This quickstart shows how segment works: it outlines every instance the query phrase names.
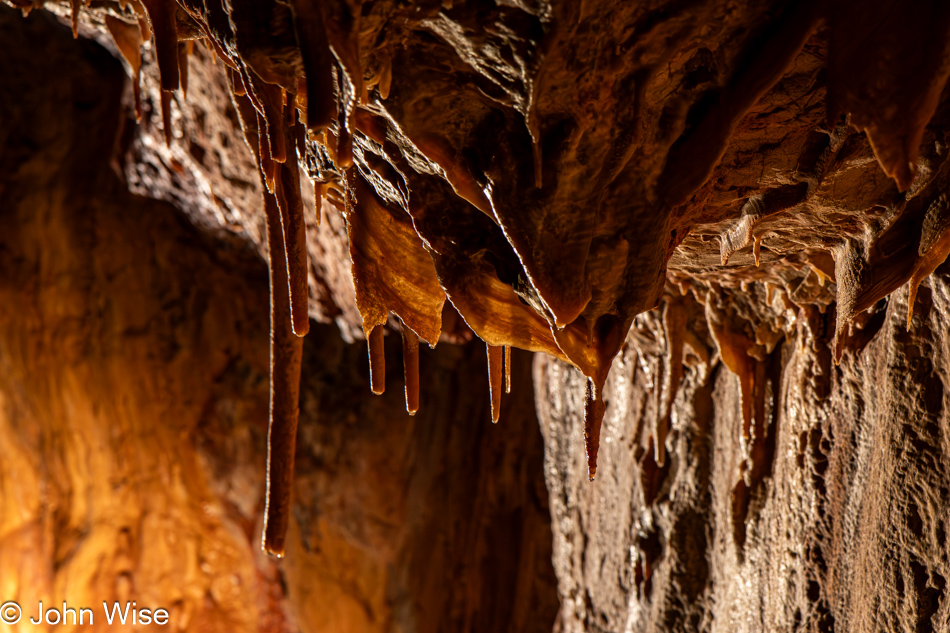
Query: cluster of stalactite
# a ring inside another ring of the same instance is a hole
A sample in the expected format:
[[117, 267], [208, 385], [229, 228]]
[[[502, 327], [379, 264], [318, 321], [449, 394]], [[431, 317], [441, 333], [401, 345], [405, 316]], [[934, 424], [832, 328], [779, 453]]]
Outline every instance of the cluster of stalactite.
[[[878, 301], [909, 281], [914, 289], [950, 254], [945, 137], [928, 123], [943, 116], [940, 98], [949, 73], [950, 8], [934, 3], [895, 7], [885, 2], [789, 2], [732, 11], [715, 1], [653, 10], [620, 2], [405, 3], [355, 0], [268, 2], [233, 0], [122, 0], [87, 9], [107, 29], [131, 70], [138, 115], [142, 44], [152, 41], [160, 73], [165, 137], [171, 143], [170, 99], [175, 90], [188, 91], [188, 55], [198, 41], [224, 63], [247, 142], [258, 156], [271, 276], [271, 410], [265, 550], [281, 554], [290, 501], [302, 343], [308, 329], [308, 266], [300, 178], [302, 169], [313, 180], [319, 216], [325, 203], [345, 216], [356, 296], [368, 345], [373, 393], [384, 391], [383, 330], [398, 317], [404, 346], [407, 410], [417, 411], [419, 340], [435, 346], [442, 334], [443, 314], [454, 309], [486, 344], [493, 420], [498, 421], [510, 347], [548, 354], [578, 367], [588, 377], [585, 434], [590, 479], [595, 475], [607, 375], [638, 314], [661, 305], [668, 350], [660, 416], [652, 440], [657, 465], [665, 463], [665, 438], [686, 348], [706, 364], [711, 350], [688, 326], [681, 296], [690, 291], [700, 296], [719, 357], [741, 380], [743, 423], [741, 441], [753, 464], [770, 355], [786, 327], [807, 327], [809, 312], [837, 303], [836, 358], [859, 341]], [[824, 117], [806, 111], [804, 137], [779, 140], [805, 148], [782, 177], [758, 181], [760, 193], [729, 189], [729, 204], [717, 204], [729, 143], [756, 127], [745, 118], [785, 75], [799, 66], [810, 47], [821, 50], [813, 70], [828, 81]], [[859, 200], [861, 222], [821, 216], [822, 181], [854, 167], [865, 155], [866, 138], [888, 180]], [[718, 245], [718, 266], [681, 258], [712, 234]], [[737, 313], [738, 286], [761, 280], [765, 295]], [[80, 0], [70, 0], [75, 33], [83, 11]], [[751, 247], [752, 262], [727, 266]], [[26, 11], [42, 1], [8, 0]]]

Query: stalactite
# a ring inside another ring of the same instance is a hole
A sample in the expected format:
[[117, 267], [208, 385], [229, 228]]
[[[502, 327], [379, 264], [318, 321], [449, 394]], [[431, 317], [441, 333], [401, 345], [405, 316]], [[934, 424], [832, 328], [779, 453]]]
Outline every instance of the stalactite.
[[504, 348], [504, 376], [505, 394], [511, 394], [511, 346], [507, 344]]
[[[264, 527], [262, 535], [262, 550], [277, 556], [283, 556], [291, 503], [295, 453], [296, 431], [299, 414], [299, 392], [303, 347], [303, 339], [295, 335], [292, 325], [289, 276], [282, 225], [283, 221], [280, 207], [276, 196], [266, 190], [263, 165], [258, 175], [262, 185], [267, 237], [270, 298], [270, 405], [266, 497]], [[233, 98], [248, 146], [260, 148], [259, 116], [247, 96], [234, 93]], [[267, 157], [262, 153], [261, 160]]]
[[254, 94], [261, 106], [265, 132], [271, 159], [277, 163], [285, 163], [288, 159], [288, 148], [286, 142], [284, 107], [284, 97], [280, 87], [266, 82], [249, 69], [246, 76], [250, 83], [249, 87], [245, 81], [245, 89]]
[[[754, 364], [754, 384], [752, 397], [753, 401], [752, 411], [754, 419], [752, 437], [752, 445], [749, 451], [749, 478], [753, 477], [755, 473], [761, 472], [763, 468], [761, 452], [761, 447], [764, 443], [765, 435], [768, 431], [768, 423], [766, 419], [767, 409], [767, 401], [775, 387], [769, 381], [768, 371], [770, 363], [764, 361], [756, 360]], [[753, 481], [747, 481], [751, 488]]]
[[662, 467], [666, 461], [665, 448], [666, 437], [670, 427], [672, 409], [678, 389], [683, 377], [683, 367], [682, 363], [686, 324], [686, 312], [681, 302], [675, 299], [670, 299], [666, 304], [663, 314], [663, 324], [666, 343], [666, 352], [664, 363], [663, 385], [661, 391], [662, 405], [658, 413], [655, 431], [655, 460], [658, 466]]
[[737, 377], [739, 382], [742, 418], [741, 441], [746, 451], [751, 434], [751, 426], [753, 419], [753, 392], [755, 377], [755, 359], [749, 356], [748, 351], [755, 344], [749, 337], [733, 324], [727, 322], [728, 316], [719, 313], [713, 306], [712, 298], [706, 300], [706, 315], [711, 334], [718, 347], [720, 357], [728, 369]]
[[[247, 67], [243, 64], [241, 64], [235, 69], [240, 78], [244, 93], [258, 114], [263, 118], [265, 114], [265, 109], [260, 99], [255, 91]], [[260, 128], [260, 135], [264, 137], [264, 141], [268, 143], [266, 137], [266, 130], [263, 124]], [[270, 150], [268, 148], [268, 156]]]
[[391, 91], [392, 75], [392, 61], [391, 57], [387, 55], [384, 58], [383, 66], [377, 87], [380, 97], [384, 101], [388, 99]]
[[406, 406], [409, 415], [415, 415], [419, 408], [419, 337], [403, 323], [402, 330], [403, 355], [405, 386]]
[[560, 349], [574, 365], [580, 369], [589, 379], [587, 405], [585, 409], [585, 437], [587, 449], [589, 476], [593, 478], [596, 468], [601, 427], [606, 405], [603, 399], [603, 390], [612, 361], [620, 351], [633, 320], [621, 321], [611, 315], [602, 315], [596, 322], [593, 328], [585, 327], [582, 322], [590, 322], [585, 317], [560, 330], [555, 327], [549, 328]]
[[247, 96], [246, 90], [244, 86], [243, 78], [240, 72], [230, 68], [228, 68], [226, 73], [229, 81], [229, 83], [233, 96], [238, 97], [243, 97]]
[[486, 344], [488, 363], [488, 372], [490, 391], [491, 413], [493, 423], [499, 422], [501, 404], [503, 372], [503, 347]]
[[79, 39], [79, 10], [82, 6], [82, 0], [70, 0], [70, 16], [72, 20], [73, 34], [73, 39]]
[[384, 337], [384, 325], [380, 324], [373, 328], [368, 338], [368, 349], [371, 385], [372, 392], [377, 395], [383, 394], [385, 390], [385, 360]]
[[810, 268], [817, 278], [820, 286], [824, 286], [831, 278], [827, 273], [820, 268], [816, 266], [810, 264]]
[[265, 130], [266, 124], [262, 116], [258, 112], [257, 117], [257, 126], [259, 131], [258, 142], [258, 152], [259, 164], [263, 177], [263, 181], [267, 191], [272, 193], [276, 192], [276, 185], [278, 165], [270, 156], [270, 146], [267, 140]]
[[597, 462], [602, 424], [606, 408], [606, 405], [602, 398], [602, 388], [596, 387], [592, 379], [588, 379], [586, 388], [585, 409], [585, 443], [588, 467], [588, 477], [591, 482], [596, 477]]
[[555, 341], [550, 324], [535, 310], [524, 302], [511, 286], [499, 280], [493, 272], [460, 265], [450, 261], [439, 272], [440, 279], [454, 307], [463, 318], [468, 327], [480, 338], [490, 344], [502, 345], [506, 344], [528, 351], [545, 353], [566, 362], [571, 362]]
[[172, 93], [161, 89], [160, 93], [162, 121], [163, 123], [163, 130], [166, 147], [170, 147], [173, 135], [172, 134], [171, 120], [170, 105], [172, 97]]
[[174, 0], [142, 0], [148, 15], [155, 42], [155, 47], [158, 64], [162, 90], [173, 92], [180, 88], [180, 83], [177, 28], [175, 15], [177, 4]]
[[309, 296], [308, 279], [308, 257], [306, 239], [306, 228], [300, 190], [299, 170], [296, 151], [296, 136], [294, 130], [294, 107], [289, 104], [284, 107], [284, 123], [280, 128], [285, 135], [284, 144], [291, 160], [277, 166], [277, 177], [275, 183], [276, 196], [280, 207], [287, 264], [293, 332], [298, 336], [305, 336], [309, 330], [308, 300]]
[[334, 94], [334, 83], [332, 70], [334, 65], [334, 59], [328, 44], [321, 3], [304, 0], [294, 0], [293, 4], [296, 15], [296, 26], [306, 78], [306, 89], [307, 109], [306, 124], [309, 129], [315, 131], [322, 130], [329, 126], [337, 115]]
[[283, 251], [280, 211], [273, 195], [265, 193], [264, 198], [269, 256], [271, 319], [271, 363], [270, 408], [265, 515], [262, 542], [263, 550], [276, 556], [283, 556], [291, 506], [297, 425], [299, 413], [299, 388], [303, 346], [303, 340], [295, 335], [291, 329], [290, 302], [287, 283], [286, 257]]
[[187, 100], [188, 88], [188, 65], [189, 55], [193, 46], [193, 41], [190, 40], [185, 42], [179, 42], [178, 47], [178, 62], [180, 78], [180, 82], [183, 98]]

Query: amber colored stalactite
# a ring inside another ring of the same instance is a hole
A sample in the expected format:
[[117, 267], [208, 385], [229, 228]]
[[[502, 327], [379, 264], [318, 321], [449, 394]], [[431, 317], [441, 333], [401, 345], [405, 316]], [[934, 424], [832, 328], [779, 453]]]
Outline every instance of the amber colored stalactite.
[[[263, 116], [258, 113], [256, 116], [258, 135], [259, 166], [263, 176], [264, 185], [268, 192], [276, 193], [276, 183], [279, 163], [273, 160], [270, 153], [270, 145], [267, 139], [266, 132], [266, 123]], [[247, 96], [250, 98], [250, 92]]]
[[236, 70], [229, 67], [226, 72], [230, 89], [233, 98], [246, 97], [247, 93], [245, 88], [242, 74]]
[[511, 346], [507, 345], [504, 348], [504, 379], [505, 393], [510, 395], [511, 391]]
[[246, 76], [249, 80], [250, 86], [244, 85], [250, 96], [252, 92], [260, 106], [260, 112], [265, 124], [264, 128], [271, 159], [275, 162], [280, 163], [286, 162], [288, 158], [287, 136], [285, 132], [284, 100], [281, 87], [266, 82], [248, 68]]
[[171, 119], [171, 112], [170, 108], [171, 102], [173, 96], [172, 92], [161, 90], [161, 108], [163, 132], [166, 148], [170, 147], [173, 137]]
[[589, 480], [593, 481], [596, 475], [601, 429], [606, 406], [599, 389], [595, 386], [592, 380], [588, 379], [587, 383], [585, 403], [585, 444], [587, 456], [588, 474]]
[[171, 92], [178, 90], [180, 85], [178, 42], [176, 20], [175, 16], [177, 4], [174, 0], [143, 0], [150, 22], [154, 38], [162, 89]]
[[550, 324], [531, 307], [525, 304], [511, 286], [502, 282], [485, 268], [477, 268], [458, 266], [448, 267], [443, 265], [439, 273], [439, 280], [444, 286], [452, 304], [475, 334], [488, 344], [501, 346], [506, 344], [533, 352], [542, 352], [566, 361], [567, 357], [557, 344], [553, 336]]
[[290, 299], [287, 280], [288, 274], [280, 225], [280, 212], [274, 195], [265, 193], [264, 198], [267, 226], [271, 299], [271, 358], [270, 417], [268, 429], [268, 444], [266, 500], [262, 547], [268, 553], [279, 556], [284, 554], [291, 505], [297, 428], [299, 412], [299, 390], [303, 345], [303, 340], [294, 334], [291, 326]]
[[373, 329], [368, 338], [368, 351], [371, 385], [371, 389], [374, 394], [379, 395], [383, 394], [385, 390], [385, 376], [386, 370], [384, 340], [384, 325], [377, 325]]
[[[235, 69], [236, 73], [240, 78], [243, 91], [259, 115], [263, 117], [265, 112], [264, 107], [259, 97], [256, 93], [253, 86], [249, 71], [246, 67], [242, 65]], [[259, 127], [262, 132], [266, 130], [266, 125]], [[270, 151], [268, 146], [268, 156]], [[266, 134], [264, 134], [265, 139], [266, 141]]]
[[405, 385], [406, 408], [409, 415], [415, 415], [419, 408], [419, 338], [414, 332], [403, 324], [402, 329], [403, 357]]
[[324, 24], [322, 3], [305, 0], [295, 0], [293, 4], [296, 14], [296, 25], [306, 77], [306, 124], [309, 129], [315, 131], [324, 129], [331, 124], [337, 113], [337, 108], [334, 96], [333, 59], [327, 40], [327, 34]]
[[70, 0], [71, 10], [71, 23], [73, 38], [76, 39], [79, 37], [79, 31], [78, 27], [79, 23], [79, 15], [82, 4], [82, 0]]
[[[294, 468], [297, 425], [299, 414], [299, 390], [303, 342], [302, 335], [295, 332], [291, 305], [292, 271], [289, 267], [284, 226], [291, 224], [292, 205], [300, 206], [299, 183], [292, 172], [284, 177], [284, 167], [269, 159], [269, 146], [262, 134], [265, 126], [260, 114], [254, 110], [250, 95], [235, 94], [234, 99], [248, 146], [258, 150], [259, 178], [262, 187], [266, 226], [271, 310], [270, 403], [265, 514], [262, 544], [264, 551], [280, 557], [284, 554], [289, 517]], [[273, 178], [281, 173], [281, 199], [277, 195], [277, 182], [267, 183], [268, 174]], [[233, 84], [242, 78], [236, 73], [228, 73]], [[306, 265], [306, 254], [304, 250], [304, 269]], [[302, 219], [302, 208], [297, 215]]]
[[503, 346], [498, 346], [486, 345], [488, 364], [488, 373], [490, 392], [491, 410], [492, 422], [497, 423], [500, 417], [501, 401], [503, 388]]
[[284, 147], [293, 159], [276, 165], [275, 195], [280, 208], [282, 232], [287, 260], [288, 281], [293, 331], [297, 336], [305, 336], [309, 330], [308, 299], [308, 255], [306, 245], [306, 231], [303, 204], [300, 193], [299, 169], [296, 159], [296, 136], [294, 132], [294, 107], [288, 104], [284, 109], [284, 122], [280, 129], [284, 136]]

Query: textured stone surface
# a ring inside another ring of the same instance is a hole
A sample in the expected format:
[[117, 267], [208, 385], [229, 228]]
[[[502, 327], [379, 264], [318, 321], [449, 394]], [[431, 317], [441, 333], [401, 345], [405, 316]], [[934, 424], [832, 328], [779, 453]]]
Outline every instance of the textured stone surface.
[[[147, 41], [145, 81], [153, 121], [162, 118], [163, 136], [176, 142], [165, 167], [182, 174], [218, 171], [227, 161], [202, 160], [224, 141], [206, 131], [240, 125], [282, 218], [269, 220], [282, 226], [293, 315], [304, 326], [303, 304], [315, 317], [336, 319], [351, 339], [370, 334], [393, 314], [428, 342], [440, 336], [443, 315], [457, 312], [486, 344], [544, 352], [577, 366], [592, 382], [587, 451], [592, 475], [596, 467], [601, 385], [637, 314], [661, 305], [674, 285], [715, 292], [725, 286], [724, 304], [744, 303], [755, 324], [754, 345], [772, 348], [771, 335], [789, 324], [769, 314], [772, 301], [744, 301], [744, 287], [754, 281], [781, 289], [782, 301], [823, 310], [836, 301], [836, 359], [843, 353], [848, 329], [868, 308], [909, 281], [916, 288], [950, 253], [950, 220], [945, 199], [947, 107], [942, 97], [949, 72], [950, 9], [942, 5], [877, 2], [622, 2], [609, 1], [466, 2], [174, 0], [98, 4], [86, 10], [73, 0], [49, 5], [95, 34], [114, 27]], [[313, 181], [317, 197], [343, 214], [352, 262], [352, 287], [339, 271], [319, 269], [339, 244], [340, 226], [309, 230], [311, 263], [297, 235], [314, 217], [298, 203], [295, 157]], [[233, 92], [233, 112], [219, 102], [189, 113], [184, 101], [189, 83]], [[734, 344], [725, 362], [740, 373], [751, 364], [738, 323], [731, 316], [720, 329]], [[292, 426], [289, 380], [274, 381], [276, 428]], [[218, 59], [227, 77], [190, 76], [189, 49], [201, 60]], [[132, 174], [162, 152], [154, 134], [141, 152], [133, 143]], [[137, 183], [164, 190], [201, 184], [202, 178], [160, 183], [146, 174]], [[274, 376], [297, 374], [289, 353], [274, 355]], [[248, 215], [216, 202], [215, 222]], [[287, 319], [272, 317], [278, 339]], [[129, 45], [130, 66], [136, 66], [137, 48]], [[281, 297], [273, 313], [290, 308]], [[7, 0], [31, 8], [35, 0]]]
[[[533, 397], [544, 436], [562, 630], [771, 630], [935, 631], [947, 629], [945, 398], [946, 277], [938, 271], [950, 251], [947, 79], [950, 11], [943, 3], [835, 2], [481, 2], [163, 0], [83, 6], [78, 1], [47, 4], [61, 18], [78, 11], [78, 43], [44, 18], [3, 15], [0, 61], [1, 375], [5, 434], [3, 494], [21, 501], [3, 515], [5, 588], [40, 587], [51, 596], [76, 578], [82, 591], [172, 596], [177, 622], [193, 629], [548, 630], [554, 609]], [[291, 545], [281, 567], [257, 557], [267, 372], [264, 196], [284, 213], [269, 232], [307, 229], [287, 288], [304, 294], [314, 330], [307, 342]], [[552, 355], [533, 359], [536, 398], [527, 387], [527, 357], [515, 354], [515, 393], [503, 399], [502, 427], [490, 427], [483, 349], [449, 348], [423, 356], [422, 411], [411, 421], [402, 412], [396, 339], [401, 321], [426, 339], [482, 340]], [[133, 90], [123, 82], [110, 22], [133, 40], [146, 14], [157, 36], [143, 46], [142, 122], [133, 124]], [[362, 335], [388, 330], [388, 393], [369, 401]], [[597, 482], [588, 482], [601, 436], [603, 451]], [[300, 206], [284, 185], [304, 176]], [[31, 547], [48, 567], [28, 564]], [[5, 0], [26, 9], [41, 2]]]
[[[658, 397], [655, 387], [663, 373], [663, 340], [634, 336], [609, 377], [606, 398], [610, 406], [604, 422], [601, 475], [590, 485], [581, 451], [583, 421], [571, 399], [585, 379], [576, 370], [539, 355], [534, 362], [539, 412], [546, 448], [546, 476], [551, 494], [555, 536], [555, 562], [562, 602], [561, 619], [564, 631], [946, 631], [950, 617], [945, 583], [950, 570], [946, 534], [950, 514], [947, 399], [950, 287], [946, 275], [936, 274], [918, 296], [918, 315], [909, 331], [905, 331], [906, 290], [892, 296], [874, 327], [881, 329], [861, 353], [847, 353], [837, 368], [831, 361], [832, 315], [816, 316], [816, 335], [793, 335], [769, 356], [762, 478], [749, 489], [747, 503], [741, 502], [741, 414], [739, 380], [721, 363], [690, 368], [674, 402], [668, 466], [658, 469], [646, 444], [644, 430], [656, 422]], [[637, 319], [649, 326], [650, 316]]]
[[[388, 344], [390, 389], [381, 399], [368, 393], [365, 344], [345, 343], [335, 325], [314, 325], [305, 352], [297, 484], [289, 553], [280, 563], [259, 553], [267, 418], [267, 270], [250, 230], [208, 227], [200, 209], [185, 213], [169, 202], [131, 193], [109, 150], [129, 121], [120, 101], [125, 80], [120, 62], [90, 39], [72, 40], [69, 30], [41, 11], [26, 20], [4, 8], [0, 17], [0, 373], [0, 593], [31, 610], [37, 603], [99, 606], [102, 600], [126, 599], [170, 609], [175, 631], [549, 631], [556, 611], [541, 438], [535, 422], [529, 357], [515, 355], [513, 395], [506, 402], [503, 426], [489, 424], [484, 349], [471, 345], [422, 351], [422, 411], [412, 419], [405, 414], [398, 346]], [[180, 207], [190, 200], [181, 184], [166, 188]], [[154, 178], [189, 177], [157, 163]], [[22, 56], [37, 41], [44, 42], [43, 56]]]

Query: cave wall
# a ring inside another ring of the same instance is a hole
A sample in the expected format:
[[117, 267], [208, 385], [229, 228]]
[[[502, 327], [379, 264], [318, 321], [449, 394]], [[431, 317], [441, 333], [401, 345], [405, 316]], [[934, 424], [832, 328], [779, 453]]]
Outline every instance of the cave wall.
[[665, 351], [657, 316], [642, 315], [607, 384], [608, 413], [604, 422], [601, 477], [588, 483], [582, 448], [583, 420], [571, 395], [580, 393], [584, 378], [572, 367], [538, 356], [534, 368], [555, 534], [554, 554], [564, 631], [946, 631], [950, 625], [950, 603], [947, 599], [948, 549], [948, 403], [950, 278], [938, 272], [918, 294], [912, 327], [906, 329], [907, 291], [894, 294], [866, 328], [866, 348], [846, 353], [839, 366], [832, 362], [833, 311], [811, 314], [811, 324], [776, 347], [765, 363], [765, 423], [753, 443], [753, 466], [744, 479], [740, 379], [722, 364], [693, 363], [675, 397], [667, 463], [659, 468], [645, 440], [660, 411]]
[[[193, 40], [157, 39], [144, 45], [141, 122], [105, 14], [135, 20], [130, 9], [106, 2], [83, 9], [76, 41], [49, 13], [0, 13], [0, 485], [0, 587], [8, 597], [86, 602], [113, 597], [168, 604], [181, 630], [532, 631], [939, 631], [948, 629], [946, 516], [946, 270], [912, 293], [948, 252], [946, 49], [948, 12], [936, 4], [868, 5], [877, 26], [854, 20], [856, 3], [610, 3], [570, 3], [427, 3], [409, 17], [409, 4], [368, 3], [367, 29], [333, 32], [333, 49], [354, 54], [339, 62], [337, 122], [301, 133], [301, 189], [307, 241], [309, 335], [305, 344], [295, 498], [287, 557], [280, 563], [259, 554], [268, 409], [268, 284], [261, 174], [266, 152], [252, 138], [280, 120], [243, 112], [239, 83], [267, 75], [264, 97], [282, 88], [307, 110], [295, 25], [286, 3], [232, 4], [234, 23], [219, 24], [221, 2], [179, 2], [182, 36], [209, 29], [187, 58], [190, 88], [164, 94], [155, 56]], [[500, 426], [491, 427], [484, 348], [461, 344], [473, 335], [452, 308], [434, 309], [445, 296], [491, 346], [514, 345], [568, 359], [607, 387], [587, 399], [588, 378], [558, 360], [514, 352], [514, 394], [504, 396]], [[444, 343], [422, 355], [422, 411], [405, 415], [397, 318], [411, 319], [422, 297], [426, 327], [438, 323]], [[370, 398], [364, 333], [386, 327], [386, 395]], [[360, 252], [361, 227], [400, 226], [405, 239]], [[596, 406], [607, 403], [596, 481], [587, 481], [596, 458]], [[430, 293], [400, 285], [425, 267]], [[590, 294], [584, 312], [560, 331], [553, 313], [571, 316]], [[259, 8], [274, 32], [257, 28], [250, 7]], [[353, 93], [360, 75], [375, 82], [359, 97]], [[69, 21], [67, 3], [50, 3], [49, 9]]]
[[[268, 278], [255, 214], [241, 211], [260, 202], [258, 188], [219, 175], [249, 156], [243, 144], [222, 149], [214, 127], [229, 124], [223, 108], [213, 111], [214, 81], [193, 89], [191, 107], [208, 109], [203, 120], [182, 109], [182, 122], [203, 121], [208, 129], [192, 138], [209, 148], [187, 152], [212, 175], [220, 199], [216, 206], [189, 170], [173, 169], [174, 155], [149, 144], [156, 128], [135, 128], [128, 81], [118, 57], [91, 38], [73, 39], [67, 27], [42, 10], [26, 18], [0, 7], [0, 453], [0, 593], [32, 615], [37, 601], [94, 606], [113, 598], [170, 610], [175, 631], [551, 631], [557, 607], [551, 556], [551, 535], [528, 354], [515, 354], [502, 425], [490, 425], [484, 348], [444, 344], [421, 353], [422, 410], [413, 418], [405, 413], [398, 336], [387, 336], [388, 390], [382, 398], [369, 394], [365, 343], [346, 342], [339, 326], [314, 322], [305, 347], [295, 497], [289, 552], [281, 561], [260, 553], [268, 406]], [[337, 270], [344, 265], [328, 257], [315, 270]], [[128, 171], [125, 156], [139, 158], [137, 172]], [[326, 321], [339, 317], [328, 298]], [[23, 55], [41, 41], [43, 55]], [[333, 285], [315, 273], [315, 284]]]

